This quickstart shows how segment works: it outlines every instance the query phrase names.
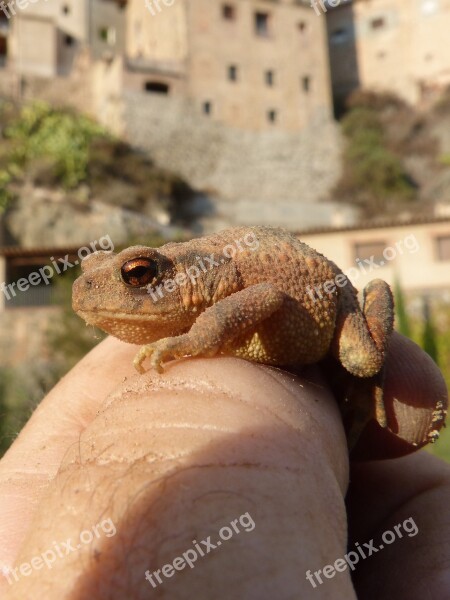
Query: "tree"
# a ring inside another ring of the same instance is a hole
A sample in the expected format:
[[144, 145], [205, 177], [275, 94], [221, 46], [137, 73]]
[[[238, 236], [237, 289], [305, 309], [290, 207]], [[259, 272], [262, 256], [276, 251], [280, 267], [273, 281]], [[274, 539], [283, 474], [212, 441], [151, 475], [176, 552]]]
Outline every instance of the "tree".
[[399, 279], [396, 279], [394, 283], [394, 288], [395, 306], [396, 316], [397, 330], [403, 335], [407, 337], [411, 337], [411, 327], [408, 314], [406, 309], [404, 293], [401, 287]]
[[437, 364], [439, 363], [439, 356], [437, 340], [437, 333], [429, 303], [428, 298], [424, 297], [423, 310], [424, 327], [422, 337], [422, 347]]

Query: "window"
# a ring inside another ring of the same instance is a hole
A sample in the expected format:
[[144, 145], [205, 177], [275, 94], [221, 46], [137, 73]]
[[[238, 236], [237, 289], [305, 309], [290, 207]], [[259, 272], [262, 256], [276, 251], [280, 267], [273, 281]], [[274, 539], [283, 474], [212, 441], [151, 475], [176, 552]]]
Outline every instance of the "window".
[[4, 66], [6, 58], [8, 54], [8, 51], [7, 38], [3, 36], [0, 36], [0, 66]]
[[116, 32], [115, 28], [111, 27], [101, 27], [98, 31], [98, 35], [99, 39], [106, 43], [110, 45], [115, 45], [116, 41]]
[[144, 83], [144, 88], [146, 92], [151, 93], [161, 94], [165, 95], [169, 94], [169, 85], [165, 83], [161, 82], [153, 81], [148, 81]]
[[365, 259], [370, 260], [376, 264], [382, 266], [387, 263], [383, 253], [388, 245], [384, 240], [379, 242], [375, 241], [374, 242], [360, 243], [356, 243], [354, 247], [354, 257], [357, 264], [364, 261]]
[[203, 104], [203, 113], [207, 115], [210, 115], [212, 112], [212, 103], [209, 101], [205, 101]]
[[450, 235], [445, 236], [440, 236], [435, 239], [436, 247], [436, 256], [438, 261], [450, 261]]
[[371, 29], [375, 30], [379, 30], [385, 27], [386, 23], [384, 17], [379, 17], [375, 18], [370, 21], [370, 25]]
[[302, 77], [302, 88], [305, 93], [307, 93], [310, 91], [311, 87], [311, 77], [308, 75]]
[[269, 14], [261, 12], [256, 12], [254, 17], [255, 21], [255, 31], [256, 35], [263, 37], [269, 37]]
[[63, 14], [65, 15], [69, 15], [71, 11], [70, 5], [64, 4], [61, 9]]
[[302, 33], [304, 33], [306, 31], [307, 27], [306, 22], [302, 21], [298, 23], [298, 30]]
[[341, 44], [345, 43], [350, 40], [350, 33], [348, 29], [346, 28], [338, 28], [334, 30], [333, 30], [330, 35], [330, 44], [335, 45]]
[[223, 5], [222, 6], [222, 15], [223, 19], [230, 21], [234, 21], [236, 18], [236, 11], [235, 6], [234, 6], [230, 4], [225, 4]]
[[[5, 286], [3, 290], [4, 296], [4, 309], [13, 309], [17, 307], [27, 307], [50, 306], [61, 302], [60, 298], [58, 302], [58, 294], [55, 288], [55, 281], [51, 279], [46, 284], [39, 272], [46, 265], [51, 269], [49, 262], [48, 257], [36, 256], [19, 256], [6, 259], [6, 267]], [[78, 258], [72, 251], [64, 257], [69, 260], [69, 264], [74, 264]], [[66, 278], [67, 284], [67, 273], [61, 273], [57, 278]], [[52, 256], [52, 260], [58, 260], [63, 257], [60, 255]]]
[[64, 45], [68, 46], [69, 47], [74, 46], [75, 42], [75, 40], [72, 36], [67, 34], [67, 35], [64, 36]]
[[277, 120], [277, 111], [273, 109], [272, 109], [267, 112], [267, 120], [271, 123], [275, 123]]
[[265, 81], [267, 85], [267, 86], [271, 87], [274, 85], [274, 81], [275, 77], [274, 72], [271, 70], [267, 70], [265, 73]]
[[228, 79], [231, 81], [237, 81], [238, 77], [238, 69], [236, 65], [230, 65], [228, 68]]

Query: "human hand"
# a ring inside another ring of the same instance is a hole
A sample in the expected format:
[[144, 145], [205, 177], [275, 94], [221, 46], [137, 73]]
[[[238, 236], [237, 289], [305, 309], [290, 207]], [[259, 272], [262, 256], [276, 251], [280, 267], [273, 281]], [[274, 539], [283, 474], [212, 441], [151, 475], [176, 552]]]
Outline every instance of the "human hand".
[[[349, 567], [327, 578], [322, 571], [346, 555], [347, 525], [345, 498], [349, 477], [348, 454], [341, 419], [334, 400], [315, 368], [306, 370], [302, 379], [285, 372], [231, 358], [185, 360], [169, 365], [164, 376], [152, 373], [137, 377], [130, 364], [137, 348], [110, 338], [98, 346], [69, 373], [43, 401], [0, 464], [1, 554], [5, 598], [22, 600], [43, 595], [46, 599], [117, 598], [263, 598], [365, 599], [444, 597], [448, 589], [450, 529], [446, 504], [450, 487], [450, 467], [422, 451], [401, 459], [353, 465], [347, 510], [351, 535], [349, 552], [373, 539], [377, 547], [385, 530], [395, 531], [397, 539], [365, 560], [360, 556], [351, 580]], [[406, 379], [427, 377], [429, 394], [442, 394], [442, 379], [428, 358], [408, 340], [395, 336], [389, 358], [392, 393], [402, 398]], [[404, 527], [401, 540], [394, 527], [412, 518], [418, 533], [410, 536]], [[215, 548], [201, 542], [209, 537]]]

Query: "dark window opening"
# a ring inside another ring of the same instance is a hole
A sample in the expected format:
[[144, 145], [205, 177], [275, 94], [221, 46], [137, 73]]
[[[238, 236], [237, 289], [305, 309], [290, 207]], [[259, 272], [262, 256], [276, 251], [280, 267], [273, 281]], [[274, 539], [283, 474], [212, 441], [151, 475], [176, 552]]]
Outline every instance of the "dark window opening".
[[237, 81], [238, 77], [238, 70], [236, 65], [230, 65], [228, 68], [228, 79], [231, 81]]
[[338, 28], [331, 32], [330, 37], [330, 43], [333, 44], [342, 44], [348, 42], [350, 39], [350, 31], [346, 28], [341, 27], [343, 28]]
[[267, 112], [267, 118], [270, 123], [275, 123], [277, 120], [277, 111], [272, 109]]
[[70, 14], [71, 10], [70, 6], [66, 4], [62, 6], [62, 12], [65, 16], [66, 15]]
[[4, 63], [8, 53], [7, 42], [7, 38], [2, 36], [0, 36], [0, 65], [1, 67]]
[[372, 19], [370, 23], [371, 27], [371, 28], [376, 30], [381, 29], [385, 26], [386, 23], [384, 18], [382, 17], [377, 17], [379, 18]]
[[372, 241], [374, 242], [360, 243], [356, 243], [354, 246], [354, 257], [357, 264], [365, 260], [373, 260], [374, 263], [380, 266], [382, 266], [386, 263], [386, 259], [384, 257], [384, 251], [387, 246], [386, 242]]
[[236, 11], [235, 6], [229, 4], [226, 4], [222, 5], [222, 13], [223, 19], [231, 21], [234, 21], [236, 18]]
[[64, 36], [64, 44], [69, 47], [74, 46], [75, 42], [75, 38], [72, 36], [68, 34]]
[[[20, 307], [29, 307], [48, 306], [61, 304], [61, 292], [58, 285], [55, 285], [56, 278], [60, 279], [69, 274], [61, 272], [59, 275], [46, 259], [41, 263], [39, 258], [32, 258], [15, 258], [7, 261], [6, 266], [6, 270], [5, 285], [3, 289], [4, 303], [5, 309]], [[42, 271], [39, 270], [46, 266], [52, 272], [46, 281], [42, 275]], [[80, 258], [70, 253], [69, 259], [73, 265], [75, 260]], [[52, 259], [57, 260], [62, 257], [57, 257], [52, 257]]]
[[450, 236], [441, 236], [436, 238], [436, 256], [438, 261], [450, 261]]
[[257, 12], [255, 14], [255, 32], [258, 36], [267, 37], [269, 36], [269, 13]]
[[309, 76], [303, 76], [302, 79], [302, 88], [305, 93], [307, 93], [310, 91], [311, 87], [311, 77]]
[[307, 27], [306, 22], [302, 21], [298, 23], [298, 29], [301, 33], [305, 32]]
[[265, 80], [267, 85], [271, 87], [274, 85], [274, 72], [271, 70], [269, 70], [265, 72]]
[[212, 111], [212, 103], [209, 101], [205, 101], [203, 104], [203, 113], [207, 115], [211, 115]]
[[3, 29], [5, 26], [9, 26], [9, 19], [6, 14], [5, 12], [0, 12], [0, 25]]
[[162, 82], [149, 81], [145, 82], [144, 87], [145, 91], [151, 93], [155, 93], [167, 95], [169, 94], [169, 85]]

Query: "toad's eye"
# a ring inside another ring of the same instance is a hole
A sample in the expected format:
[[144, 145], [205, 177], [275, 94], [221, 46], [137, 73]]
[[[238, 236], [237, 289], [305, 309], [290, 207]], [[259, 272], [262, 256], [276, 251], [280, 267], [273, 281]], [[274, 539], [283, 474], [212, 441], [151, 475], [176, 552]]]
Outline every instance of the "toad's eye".
[[158, 267], [156, 261], [147, 257], [140, 257], [128, 261], [123, 264], [121, 268], [121, 278], [125, 284], [131, 287], [142, 287], [151, 283], [156, 277], [158, 273]]

